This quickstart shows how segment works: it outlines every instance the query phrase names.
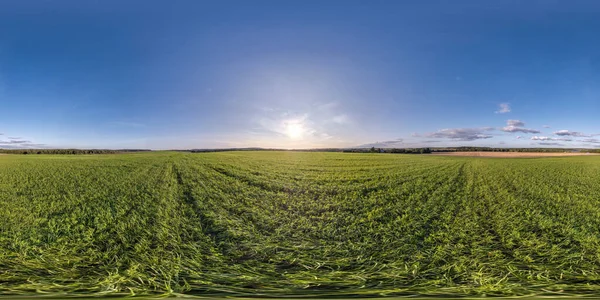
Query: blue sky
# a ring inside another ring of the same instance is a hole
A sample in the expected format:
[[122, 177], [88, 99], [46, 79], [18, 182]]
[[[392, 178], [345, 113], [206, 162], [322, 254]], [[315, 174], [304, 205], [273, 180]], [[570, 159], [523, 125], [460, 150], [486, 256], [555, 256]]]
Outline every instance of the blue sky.
[[395, 147], [452, 146], [533, 147], [600, 147], [600, 2], [596, 1], [174, 1], [18, 1], [0, 1], [0, 134], [0, 148], [33, 148], [44, 147], [181, 149], [190, 148], [257, 147], [305, 148], [368, 145]]

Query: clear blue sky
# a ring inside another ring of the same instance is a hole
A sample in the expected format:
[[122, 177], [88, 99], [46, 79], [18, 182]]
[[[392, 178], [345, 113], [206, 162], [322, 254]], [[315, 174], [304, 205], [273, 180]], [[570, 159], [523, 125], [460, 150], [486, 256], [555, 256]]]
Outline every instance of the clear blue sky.
[[459, 145], [531, 147], [541, 146], [600, 147], [600, 1], [312, 1], [42, 1], [0, 0], [0, 134], [0, 148], [31, 147], [127, 148], [171, 149], [257, 146], [290, 148], [339, 147], [370, 145], [398, 147]]

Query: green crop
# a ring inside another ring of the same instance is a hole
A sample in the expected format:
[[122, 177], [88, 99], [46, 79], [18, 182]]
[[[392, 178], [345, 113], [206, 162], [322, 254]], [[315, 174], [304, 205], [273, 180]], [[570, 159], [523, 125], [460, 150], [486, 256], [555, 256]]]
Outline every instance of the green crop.
[[600, 293], [600, 157], [520, 158], [481, 158], [378, 154], [275, 152], [228, 152], [195, 154], [162, 152], [155, 153], [67, 156], [0, 156], [0, 295], [119, 295], [184, 294], [202, 296], [305, 296], [322, 297], [514, 295], [592, 295]]

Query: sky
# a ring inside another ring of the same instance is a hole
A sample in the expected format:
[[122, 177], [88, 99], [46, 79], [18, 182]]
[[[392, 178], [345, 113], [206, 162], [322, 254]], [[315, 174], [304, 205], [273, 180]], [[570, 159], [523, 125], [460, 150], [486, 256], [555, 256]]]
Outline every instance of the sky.
[[32, 148], [175, 149], [252, 147], [284, 148], [485, 146], [494, 147], [600, 147], [600, 1], [515, 1], [505, 0], [475, 1], [334, 1], [299, 0], [281, 1], [185, 1], [88, 0], [84, 1], [5, 0], [0, 2], [0, 148]]

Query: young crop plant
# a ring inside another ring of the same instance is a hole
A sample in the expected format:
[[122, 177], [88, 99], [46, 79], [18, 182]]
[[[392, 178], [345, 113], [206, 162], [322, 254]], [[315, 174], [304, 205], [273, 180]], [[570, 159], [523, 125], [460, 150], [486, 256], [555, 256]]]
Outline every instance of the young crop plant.
[[595, 156], [520, 159], [429, 156], [394, 154], [247, 151], [206, 153], [161, 152], [70, 156], [48, 155], [0, 155], [0, 295], [8, 297], [46, 295], [104, 296], [161, 295], [267, 297], [297, 296], [330, 297], [423, 296], [591, 296], [600, 294], [600, 158]]

